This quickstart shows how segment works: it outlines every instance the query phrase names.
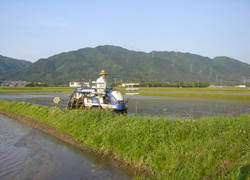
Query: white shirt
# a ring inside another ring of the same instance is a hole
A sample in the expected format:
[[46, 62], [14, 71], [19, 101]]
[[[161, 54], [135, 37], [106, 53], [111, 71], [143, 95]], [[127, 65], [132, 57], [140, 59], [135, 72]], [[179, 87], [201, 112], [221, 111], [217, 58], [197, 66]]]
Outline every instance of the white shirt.
[[97, 82], [100, 82], [104, 84], [99, 84], [97, 83], [97, 88], [105, 88], [103, 89], [98, 89], [98, 92], [105, 92], [105, 90], [107, 87], [107, 81], [105, 77], [104, 79], [101, 75], [96, 81]]

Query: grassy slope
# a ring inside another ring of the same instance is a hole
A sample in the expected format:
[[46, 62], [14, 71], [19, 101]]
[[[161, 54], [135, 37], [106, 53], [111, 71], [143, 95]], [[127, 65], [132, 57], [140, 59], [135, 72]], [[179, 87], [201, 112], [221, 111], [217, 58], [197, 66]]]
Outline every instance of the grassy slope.
[[147, 170], [152, 176], [160, 179], [245, 179], [250, 177], [250, 114], [243, 115], [236, 117], [206, 117], [196, 120], [192, 120], [184, 121], [180, 119], [174, 121], [162, 118], [154, 119], [145, 117], [123, 116], [113, 115], [112, 112], [105, 113], [97, 111], [90, 111], [76, 110], [72, 111], [66, 110], [62, 110], [58, 108], [42, 107], [23, 102], [11, 102], [0, 100], [0, 109], [5, 111], [24, 115], [30, 117], [54, 127], [59, 131], [69, 134], [79, 141], [96, 150], [105, 154], [113, 154], [115, 158], [122, 158], [125, 162], [134, 164], [139, 168]]

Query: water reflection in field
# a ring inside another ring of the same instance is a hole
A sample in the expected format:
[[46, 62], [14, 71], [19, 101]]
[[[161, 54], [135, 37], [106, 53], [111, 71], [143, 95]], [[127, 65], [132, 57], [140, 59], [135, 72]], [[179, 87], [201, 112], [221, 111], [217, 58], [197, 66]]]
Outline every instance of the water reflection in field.
[[[205, 115], [209, 116], [218, 115], [236, 115], [245, 113], [250, 112], [250, 102], [246, 101], [240, 101], [220, 99], [210, 98], [194, 98], [180, 97], [176, 98], [170, 97], [164, 97], [142, 96], [134, 96], [129, 100], [130, 113], [136, 113], [136, 108], [138, 113], [136, 114], [143, 115], [166, 116], [170, 118], [174, 118], [178, 116], [185, 118], [187, 118], [191, 116], [196, 118], [201, 117]], [[136, 107], [137, 104], [137, 108]]]
[[15, 179], [88, 179], [121, 179], [125, 180], [134, 178], [134, 174], [123, 168], [119, 168], [110, 163], [106, 160], [82, 151], [81, 150], [48, 135], [36, 129], [29, 127], [28, 125], [22, 124], [15, 120], [6, 117], [0, 114], [0, 140], [1, 138], [0, 147], [0, 180]]
[[[178, 116], [185, 118], [187, 118], [191, 116], [197, 118], [206, 115], [210, 116], [217, 115], [236, 115], [245, 113], [250, 112], [250, 102], [242, 100], [239, 101], [227, 99], [205, 98], [197, 98], [177, 97], [179, 98], [171, 97], [165, 97], [143, 96], [131, 96], [131, 97], [128, 103], [128, 114], [132, 114], [152, 116], [166, 116], [170, 118], [174, 118]], [[68, 94], [66, 93], [1, 93], [0, 96], [1, 99], [30, 102], [30, 103], [37, 104], [43, 106], [58, 106], [63, 109], [67, 106]], [[60, 97], [61, 101], [57, 104], [53, 103], [53, 97]]]

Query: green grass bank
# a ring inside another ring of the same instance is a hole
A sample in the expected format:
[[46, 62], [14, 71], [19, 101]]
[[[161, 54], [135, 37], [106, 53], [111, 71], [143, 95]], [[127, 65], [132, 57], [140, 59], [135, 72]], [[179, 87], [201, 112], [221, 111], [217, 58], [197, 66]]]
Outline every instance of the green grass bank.
[[171, 120], [164, 118], [155, 118], [115, 115], [111, 112], [80, 110], [62, 110], [57, 107], [43, 107], [23, 102], [11, 102], [0, 99], [0, 109], [4, 111], [23, 115], [37, 120], [54, 127], [59, 131], [71, 135], [78, 141], [83, 143], [90, 148], [92, 148], [104, 155], [112, 154], [112, 157], [134, 165], [138, 168], [147, 171], [152, 179], [250, 179], [250, 114], [246, 114], [238, 116], [233, 116], [223, 117], [219, 116], [213, 117], [205, 117], [195, 120], [191, 119], [184, 121], [181, 119]]

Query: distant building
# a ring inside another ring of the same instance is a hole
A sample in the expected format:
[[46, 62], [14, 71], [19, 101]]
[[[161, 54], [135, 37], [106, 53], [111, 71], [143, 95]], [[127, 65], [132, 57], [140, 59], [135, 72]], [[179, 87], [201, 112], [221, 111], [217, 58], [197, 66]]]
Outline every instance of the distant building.
[[237, 87], [246, 88], [246, 85], [237, 85], [239, 86], [234, 86]]
[[1, 87], [23, 87], [28, 83], [25, 81], [4, 81], [1, 83]]
[[69, 84], [69, 86], [72, 87], [79, 87], [84, 86], [89, 87], [89, 82], [85, 82], [84, 79], [77, 79], [79, 80], [71, 81]]

